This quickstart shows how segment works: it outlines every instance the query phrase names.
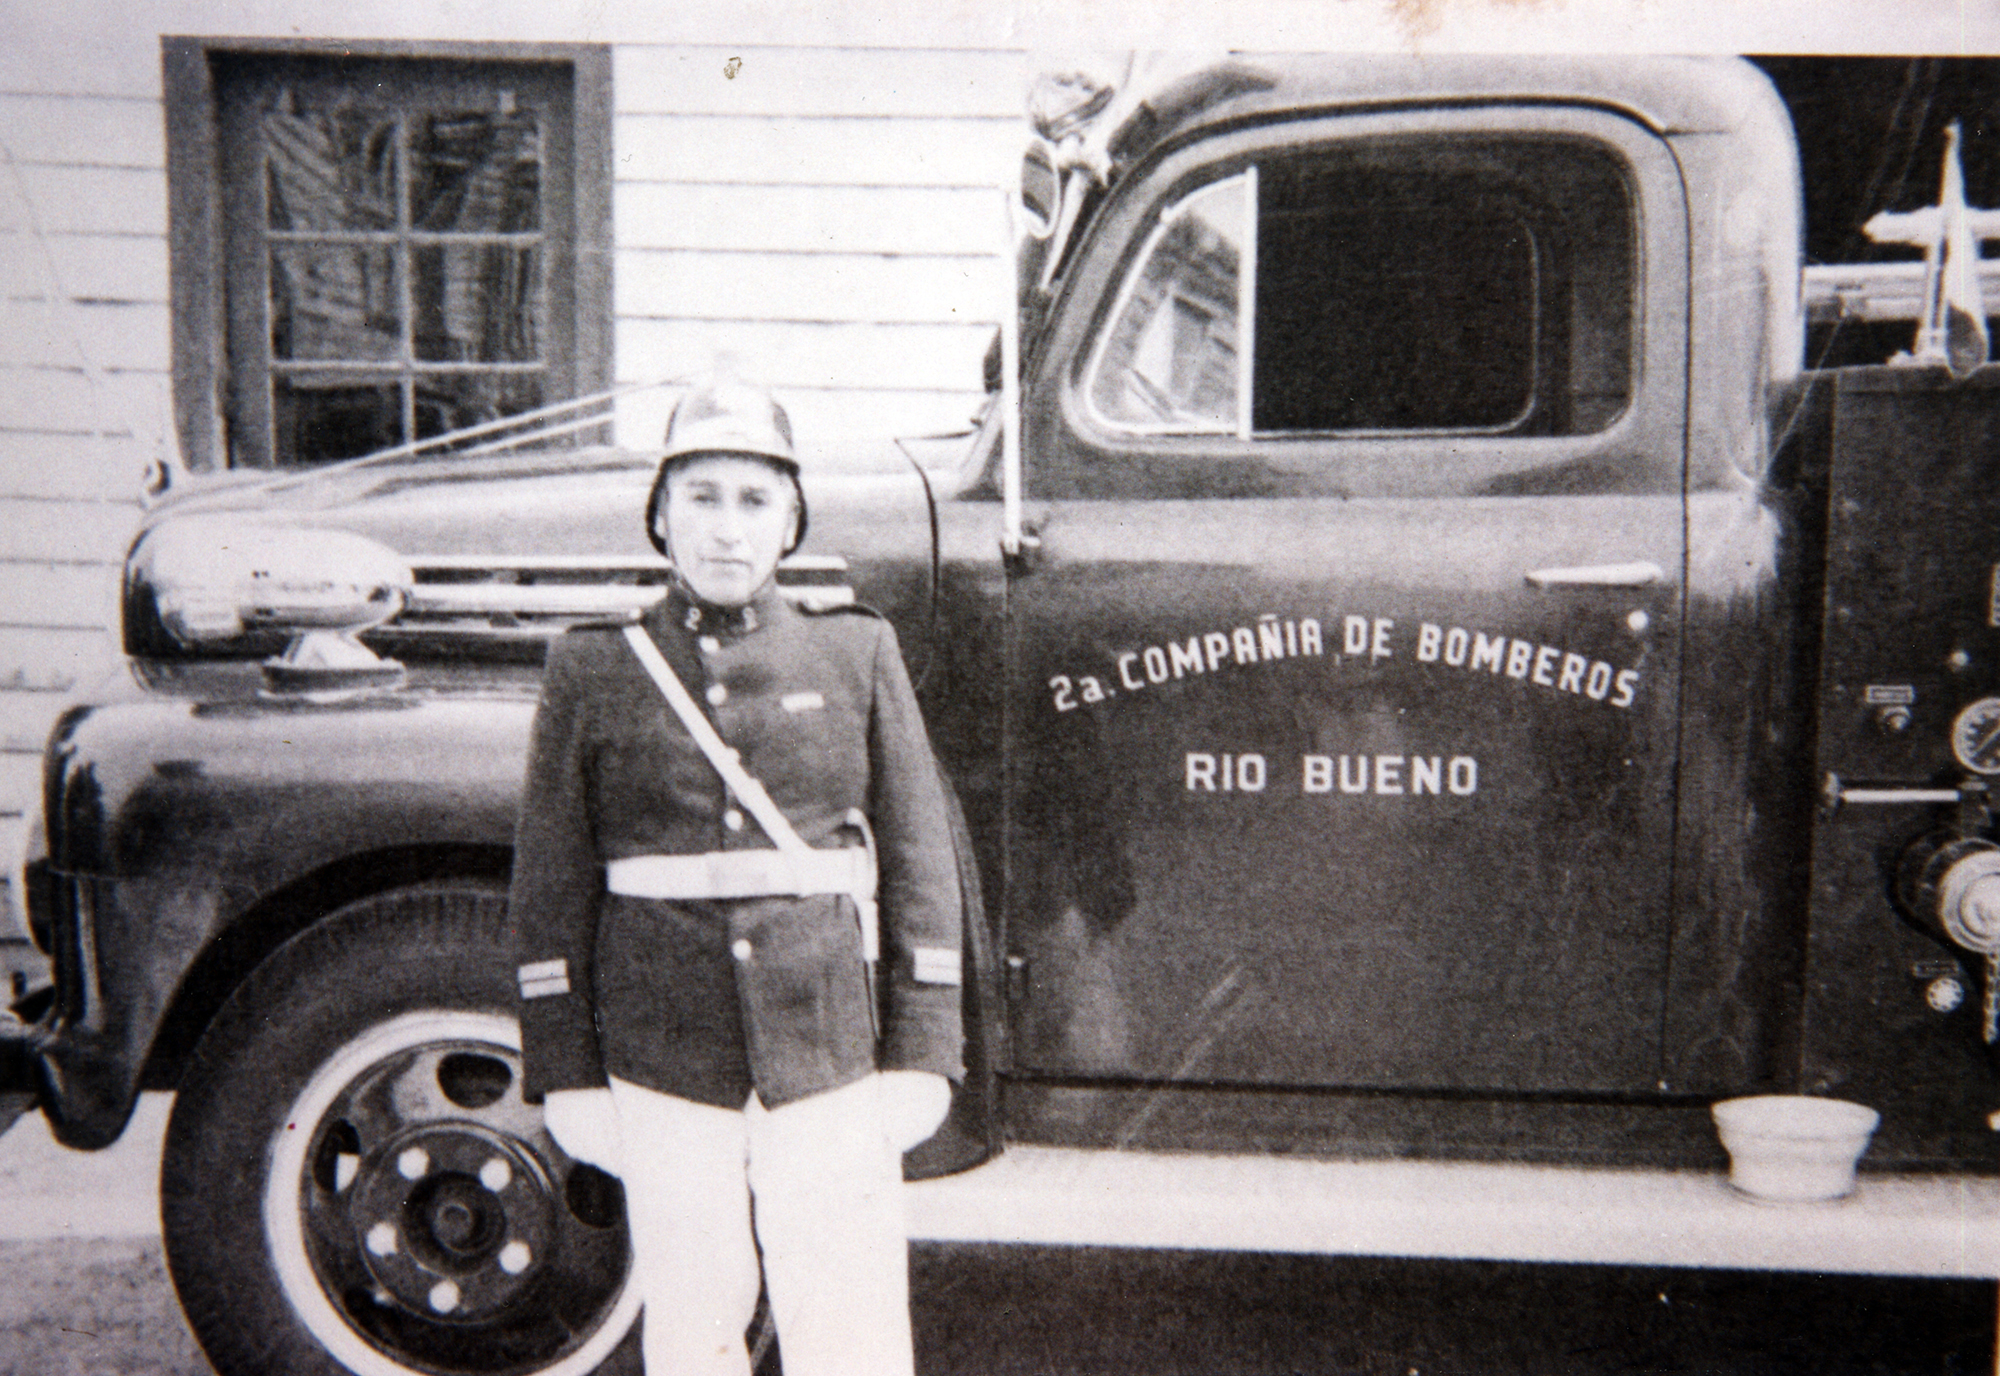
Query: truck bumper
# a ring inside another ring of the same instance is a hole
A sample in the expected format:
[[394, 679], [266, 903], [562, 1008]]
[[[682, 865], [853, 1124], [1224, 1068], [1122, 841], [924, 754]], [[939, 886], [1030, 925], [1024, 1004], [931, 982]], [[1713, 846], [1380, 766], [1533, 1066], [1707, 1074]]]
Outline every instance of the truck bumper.
[[4, 1134], [22, 1115], [39, 1105], [42, 1079], [39, 1066], [38, 1041], [34, 1028], [0, 1011], [0, 1134]]

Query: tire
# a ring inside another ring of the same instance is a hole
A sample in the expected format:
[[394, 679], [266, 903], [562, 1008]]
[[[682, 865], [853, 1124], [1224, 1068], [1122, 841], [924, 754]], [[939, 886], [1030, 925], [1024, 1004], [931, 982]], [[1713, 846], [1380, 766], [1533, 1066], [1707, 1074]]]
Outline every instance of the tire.
[[520, 1055], [502, 891], [470, 882], [388, 892], [350, 904], [285, 943], [232, 994], [198, 1044], [174, 1100], [161, 1166], [163, 1229], [169, 1270], [191, 1327], [220, 1376], [417, 1376], [579, 1376], [592, 1371], [637, 1373], [637, 1286], [627, 1284], [629, 1249], [618, 1182], [568, 1158], [542, 1130], [540, 1111], [520, 1098]]

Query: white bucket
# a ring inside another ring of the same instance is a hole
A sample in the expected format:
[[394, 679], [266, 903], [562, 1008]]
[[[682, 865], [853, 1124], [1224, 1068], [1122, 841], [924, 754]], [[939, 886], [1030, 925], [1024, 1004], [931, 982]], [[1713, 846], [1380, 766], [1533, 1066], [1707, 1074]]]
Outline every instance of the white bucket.
[[1730, 1184], [1755, 1200], [1786, 1203], [1838, 1199], [1854, 1190], [1856, 1166], [1881, 1118], [1878, 1112], [1863, 1105], [1835, 1099], [1787, 1095], [1766, 1095], [1724, 1100], [1711, 1106], [1720, 1137], [1731, 1158]]

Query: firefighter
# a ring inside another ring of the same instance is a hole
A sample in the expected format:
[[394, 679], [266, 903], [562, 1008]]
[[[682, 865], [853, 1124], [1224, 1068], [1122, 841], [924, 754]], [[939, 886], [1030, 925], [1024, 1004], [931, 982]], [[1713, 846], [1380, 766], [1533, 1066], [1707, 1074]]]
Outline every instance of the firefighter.
[[526, 1096], [544, 1101], [548, 1132], [568, 1154], [623, 1176], [649, 1372], [741, 1374], [762, 1271], [788, 1376], [912, 1371], [900, 1155], [942, 1123], [960, 1067], [960, 897], [944, 792], [891, 626], [859, 607], [808, 614], [779, 595], [774, 569], [804, 536], [807, 514], [787, 416], [765, 393], [741, 383], [696, 388], [676, 405], [645, 517], [648, 536], [674, 563], [670, 592], [634, 626], [578, 628], [552, 644], [533, 733], [510, 900], [516, 935]]

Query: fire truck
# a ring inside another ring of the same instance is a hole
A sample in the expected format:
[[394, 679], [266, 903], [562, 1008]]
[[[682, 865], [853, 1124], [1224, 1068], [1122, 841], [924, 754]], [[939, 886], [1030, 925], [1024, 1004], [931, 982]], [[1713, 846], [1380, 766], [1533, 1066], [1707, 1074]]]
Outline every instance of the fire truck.
[[[1786, 109], [1758, 69], [1732, 60], [1293, 58], [1200, 65], [1124, 91], [1074, 77], [1042, 85], [1013, 214], [1012, 292], [974, 432], [807, 460], [810, 537], [779, 579], [805, 605], [867, 604], [896, 625], [958, 813], [969, 1071], [946, 1126], [908, 1159], [913, 1232], [926, 1237], [2000, 1275], [2000, 979], [2000, 496], [2000, 369], [1987, 369], [1976, 243], [1994, 228], [1945, 177], [1938, 207], [1876, 226], [1927, 250], [1923, 264], [1803, 270], [1799, 157]], [[46, 751], [42, 817], [21, 882], [54, 983], [27, 995], [0, 1060], [9, 1102], [79, 1149], [118, 1139], [142, 1089], [175, 1090], [160, 1177], [167, 1259], [188, 1318], [218, 1370], [564, 1374], [636, 1366], [618, 1182], [564, 1155], [523, 1097], [504, 906], [514, 819], [544, 645], [571, 624], [635, 613], [670, 577], [640, 527], [654, 456], [588, 442], [588, 405], [306, 472], [183, 478], [147, 515], [123, 575], [123, 670], [61, 717]], [[1710, 1107], [1767, 1093], [1858, 1101], [1881, 1114], [1853, 1199], [1779, 1216], [1730, 1194]], [[1909, 315], [1917, 337], [1899, 365], [1806, 369], [1806, 317]]]

